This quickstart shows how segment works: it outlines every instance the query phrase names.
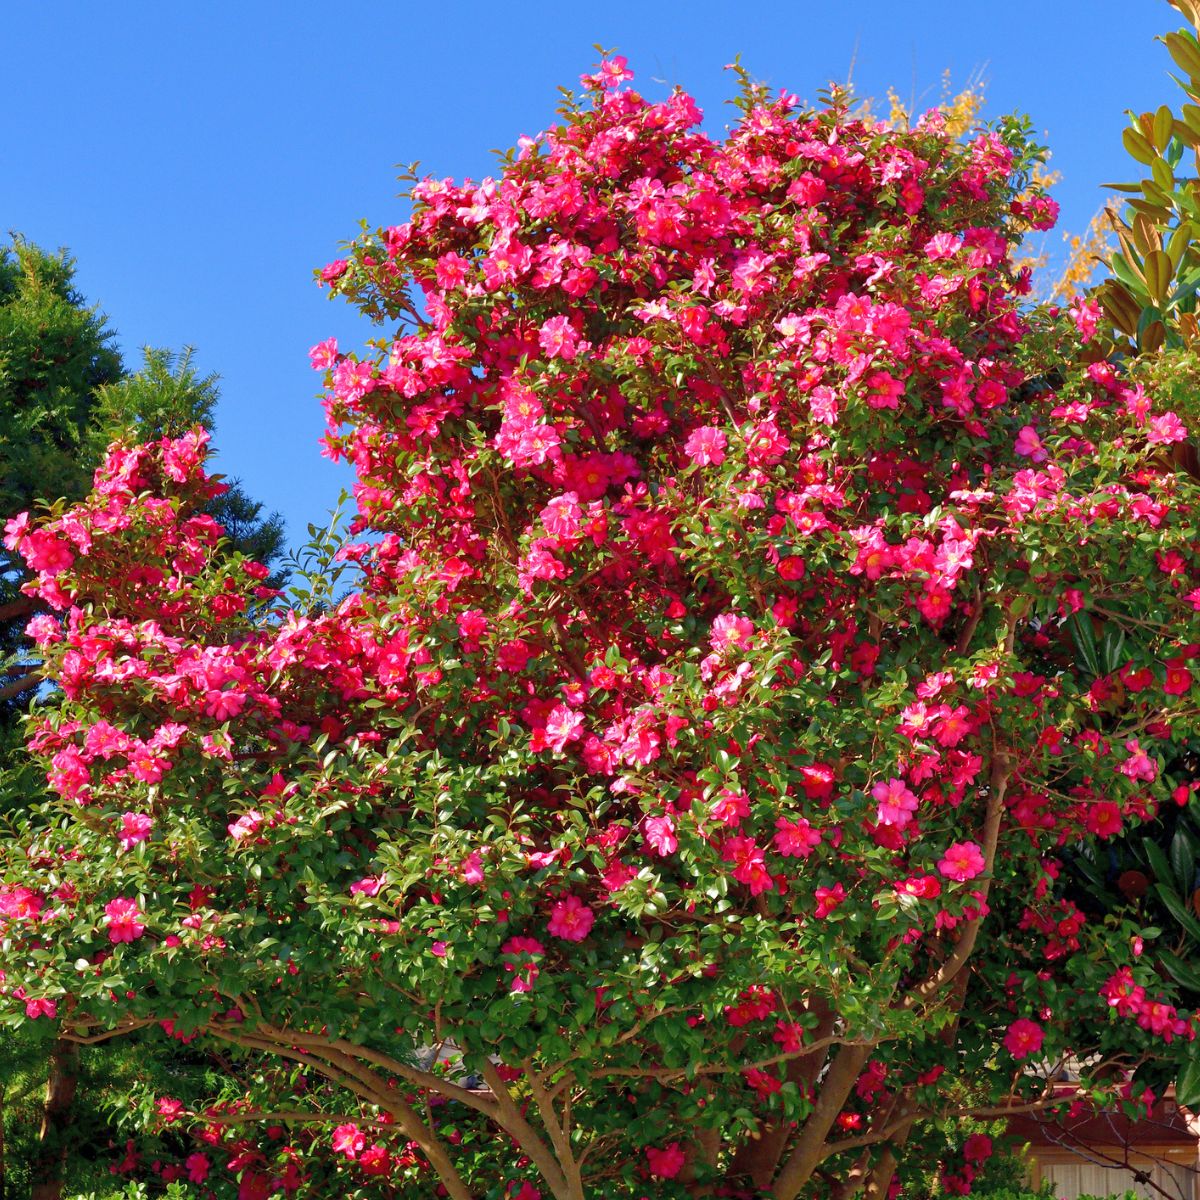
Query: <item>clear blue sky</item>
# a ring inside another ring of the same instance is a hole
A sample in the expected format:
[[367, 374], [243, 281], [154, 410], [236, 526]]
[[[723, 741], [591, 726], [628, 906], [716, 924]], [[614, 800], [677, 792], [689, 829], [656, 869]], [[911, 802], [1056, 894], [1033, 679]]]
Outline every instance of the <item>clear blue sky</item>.
[[1126, 107], [1142, 110], [1176, 99], [1168, 54], [1153, 38], [1183, 23], [1164, 0], [726, 0], [593, 0], [542, 2], [196, 0], [185, 2], [28, 0], [5, 7], [5, 132], [0, 151], [0, 227], [76, 255], [80, 288], [107, 312], [130, 363], [143, 345], [197, 347], [198, 365], [223, 377], [217, 432], [221, 468], [286, 517], [293, 543], [330, 508], [347, 477], [318, 456], [322, 418], [306, 350], [327, 335], [356, 347], [371, 328], [312, 284], [312, 269], [333, 258], [364, 217], [373, 227], [403, 220], [393, 165], [418, 159], [430, 174], [480, 178], [492, 170], [491, 151], [551, 123], [559, 84], [571, 86], [595, 62], [595, 42], [626, 53], [647, 95], [680, 83], [699, 100], [711, 130], [727, 123], [730, 81], [722, 66], [738, 54], [755, 77], [810, 98], [828, 81], [853, 75], [858, 93], [882, 97], [888, 85], [929, 105], [938, 99], [943, 69], [960, 85], [979, 73], [987, 80], [988, 114], [1024, 110], [1053, 150], [1064, 229], [1081, 232], [1104, 198], [1099, 184], [1132, 174], [1119, 142]]

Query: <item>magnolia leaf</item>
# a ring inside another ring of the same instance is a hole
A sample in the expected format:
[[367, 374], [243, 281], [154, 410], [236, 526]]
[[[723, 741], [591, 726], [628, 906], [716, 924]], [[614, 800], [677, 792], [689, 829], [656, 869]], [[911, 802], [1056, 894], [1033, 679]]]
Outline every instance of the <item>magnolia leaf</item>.
[[1177, 1077], [1176, 1086], [1176, 1102], [1185, 1107], [1191, 1107], [1200, 1104], [1200, 1058], [1191, 1058]]
[[1135, 128], [1127, 128], [1122, 135], [1123, 143], [1127, 152], [1137, 161], [1148, 166], [1155, 162], [1158, 156], [1154, 148], [1145, 136]]

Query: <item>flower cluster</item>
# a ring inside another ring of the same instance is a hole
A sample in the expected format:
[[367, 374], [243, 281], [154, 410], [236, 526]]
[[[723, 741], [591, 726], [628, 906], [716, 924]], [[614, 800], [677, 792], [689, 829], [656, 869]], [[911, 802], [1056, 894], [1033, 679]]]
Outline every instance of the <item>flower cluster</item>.
[[[754, 1188], [790, 1200], [887, 1134], [892, 1106], [935, 1121], [960, 1082], [988, 1108], [1038, 1096], [1040, 1063], [1124, 1054], [1104, 1002], [1136, 1014], [1151, 1057], [1175, 1053], [1183, 1017], [1170, 1004], [1111, 990], [1112, 948], [1058, 884], [1063, 847], [1146, 820], [1181, 785], [1179, 746], [1194, 723], [1200, 611], [1194, 488], [1167, 453], [1185, 434], [1180, 418], [1079, 345], [1096, 315], [1037, 309], [1009, 252], [1050, 206], [1022, 195], [1036, 157], [1016, 122], [956, 140], [935, 112], [903, 131], [747, 86], [741, 121], [717, 140], [684, 92], [651, 103], [612, 59], [549, 132], [523, 141], [495, 179], [418, 181], [407, 220], [357, 240], [320, 278], [396, 331], [361, 357], [325, 341], [311, 353], [326, 382], [327, 453], [354, 466], [357, 515], [339, 557], [361, 570], [361, 587], [330, 603], [274, 605], [260, 566], [225, 552], [202, 504], [214, 493], [199, 435], [111, 452], [86, 502], [6, 529], [47, 609], [30, 628], [64, 697], [31, 731], [62, 814], [4, 867], [2, 971], [18, 1020], [52, 1016], [65, 996], [81, 1030], [168, 1022], [174, 1032], [295, 1058], [394, 1114], [449, 1194], [671, 1196]], [[359, 1171], [397, 1172], [398, 1149], [355, 1118], [333, 1125], [331, 1152]], [[437, 1046], [453, 1048], [460, 1075], [414, 1065]], [[969, 1188], [979, 1143], [952, 1177]], [[458, 1106], [480, 1120], [470, 1138], [454, 1122]]]

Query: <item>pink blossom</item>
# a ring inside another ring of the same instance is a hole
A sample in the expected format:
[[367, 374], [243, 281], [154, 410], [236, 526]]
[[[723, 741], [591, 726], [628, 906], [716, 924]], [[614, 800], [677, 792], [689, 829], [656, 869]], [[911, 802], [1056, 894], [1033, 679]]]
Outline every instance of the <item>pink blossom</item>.
[[1119, 765], [1118, 770], [1129, 778], [1149, 782], [1154, 780], [1158, 774], [1157, 764], [1141, 749], [1138, 738], [1126, 740], [1125, 748], [1131, 756]]
[[184, 1161], [184, 1165], [187, 1171], [187, 1180], [194, 1183], [201, 1183], [206, 1180], [211, 1167], [211, 1163], [208, 1157], [202, 1153], [196, 1152], [188, 1156]]
[[1070, 314], [1081, 336], [1081, 340], [1085, 345], [1093, 337], [1098, 327], [1102, 312], [1099, 304], [1095, 300], [1076, 298], [1070, 305]]
[[726, 436], [721, 429], [711, 426], [704, 426], [693, 430], [684, 445], [684, 452], [692, 462], [700, 466], [719, 465], [724, 461], [727, 444]]
[[549, 933], [567, 941], [582, 941], [588, 936], [594, 923], [595, 916], [592, 910], [574, 895], [570, 895], [555, 903], [547, 927]]
[[539, 332], [539, 344], [549, 358], [560, 358], [568, 362], [574, 360], [581, 346], [579, 335], [567, 316], [557, 316], [544, 322]]
[[229, 835], [234, 841], [241, 841], [254, 835], [260, 827], [264, 819], [263, 814], [255, 810], [251, 810], [226, 827]]
[[348, 891], [352, 895], [362, 895], [372, 897], [376, 896], [382, 888], [385, 882], [385, 875], [365, 877], [351, 884]]
[[149, 836], [153, 827], [153, 819], [147, 815], [131, 812], [127, 812], [122, 815], [122, 824], [119, 840], [121, 849], [126, 851], [146, 840]]
[[539, 973], [539, 968], [535, 960], [544, 953], [544, 947], [536, 939], [524, 936], [513, 936], [501, 945], [501, 954], [515, 960], [504, 963], [504, 970], [514, 975], [509, 990], [518, 993], [530, 991]]
[[734, 648], [744, 650], [749, 649], [752, 644], [754, 632], [754, 623], [749, 618], [730, 613], [719, 615], [713, 622], [709, 639], [712, 649], [718, 653]]
[[1146, 440], [1149, 445], [1164, 444], [1170, 444], [1186, 440], [1188, 436], [1188, 430], [1175, 412], [1167, 411], [1150, 418]]
[[803, 816], [791, 821], [781, 815], [776, 822], [777, 832], [773, 836], [773, 844], [777, 853], [785, 857], [808, 858], [821, 842], [821, 835]]
[[576, 491], [568, 491], [550, 501], [541, 512], [541, 520], [548, 533], [560, 538], [574, 538], [578, 532], [583, 514]]
[[1018, 433], [1014, 447], [1017, 454], [1031, 459], [1036, 463], [1045, 462], [1049, 456], [1033, 426], [1025, 425]]
[[562, 753], [568, 742], [576, 740], [581, 736], [583, 724], [583, 715], [566, 705], [558, 704], [552, 708], [546, 718], [545, 731], [546, 744], [556, 753]]
[[56, 574], [69, 568], [74, 562], [74, 554], [69, 544], [48, 531], [36, 530], [21, 540], [18, 549], [32, 570], [49, 574]]
[[724, 788], [711, 803], [709, 812], [712, 819], [727, 826], [737, 826], [750, 812], [749, 798], [743, 792]]
[[318, 370], [326, 370], [333, 366], [337, 359], [338, 347], [337, 339], [332, 337], [313, 346], [308, 353], [313, 369]]
[[1015, 1059], [1022, 1059], [1038, 1052], [1042, 1047], [1045, 1035], [1042, 1026], [1028, 1018], [1019, 1018], [1010, 1025], [1003, 1041], [1004, 1046]]
[[664, 1179], [675, 1178], [686, 1163], [686, 1156], [679, 1143], [673, 1141], [662, 1147], [647, 1147], [645, 1152], [650, 1174], [654, 1177]]
[[908, 824], [918, 807], [918, 799], [901, 779], [893, 778], [885, 782], [876, 783], [872, 789], [872, 796], [877, 802], [877, 822], [881, 825], [891, 825], [901, 829]]
[[105, 905], [105, 910], [109, 940], [113, 943], [131, 942], [141, 937], [145, 929], [145, 925], [142, 919], [144, 915], [139, 908], [136, 901], [128, 898], [116, 898]]
[[937, 233], [924, 245], [924, 252], [929, 260], [936, 261], [953, 257], [963, 245], [963, 240], [961, 236], [947, 231]]
[[815, 915], [818, 919], [823, 919], [843, 904], [847, 898], [847, 893], [843, 884], [838, 883], [830, 887], [822, 886], [815, 889], [816, 906]]
[[36, 999], [27, 999], [25, 1003], [25, 1012], [28, 1019], [38, 1019], [43, 1016], [53, 1019], [57, 1016], [57, 1001], [50, 998], [38, 998]]
[[975, 842], [963, 842], [950, 845], [938, 863], [938, 870], [945, 877], [958, 882], [964, 882], [974, 878], [984, 871], [985, 859], [981, 849]]
[[678, 845], [673, 818], [669, 816], [647, 817], [643, 823], [643, 831], [647, 843], [658, 856], [665, 857], [676, 852]]
[[347, 1123], [336, 1127], [333, 1131], [332, 1138], [332, 1148], [335, 1153], [341, 1154], [349, 1160], [355, 1160], [365, 1147], [365, 1137], [357, 1124]]

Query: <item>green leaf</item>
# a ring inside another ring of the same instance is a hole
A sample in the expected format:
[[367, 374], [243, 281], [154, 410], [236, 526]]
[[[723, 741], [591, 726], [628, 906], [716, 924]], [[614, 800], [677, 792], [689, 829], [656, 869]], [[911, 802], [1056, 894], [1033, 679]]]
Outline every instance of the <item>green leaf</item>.
[[1171, 864], [1182, 895], [1186, 898], [1190, 895], [1194, 888], [1196, 872], [1196, 856], [1185, 829], [1181, 827], [1176, 830], [1170, 845], [1170, 856]]
[[1102, 674], [1093, 630], [1090, 617], [1085, 613], [1076, 612], [1072, 614], [1068, 623], [1075, 646], [1089, 672], [1096, 677]]
[[1193, 991], [1200, 992], [1200, 971], [1188, 964], [1177, 956], [1166, 950], [1158, 950], [1158, 956], [1169, 973], [1177, 982]]
[[1152, 869], [1160, 884], [1170, 889], [1173, 885], [1173, 874], [1165, 854], [1153, 839], [1147, 837], [1142, 839], [1144, 849]]
[[1176, 1103], [1190, 1108], [1200, 1102], [1200, 1059], [1192, 1058], [1184, 1067], [1177, 1078], [1176, 1087]]
[[1200, 921], [1190, 912], [1178, 896], [1160, 884], [1155, 888], [1164, 904], [1186, 932], [1200, 944]]

